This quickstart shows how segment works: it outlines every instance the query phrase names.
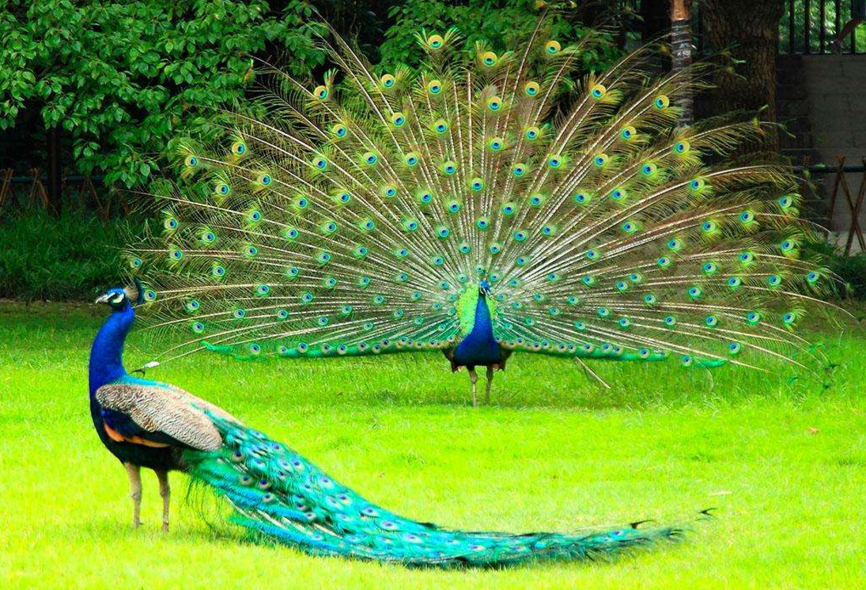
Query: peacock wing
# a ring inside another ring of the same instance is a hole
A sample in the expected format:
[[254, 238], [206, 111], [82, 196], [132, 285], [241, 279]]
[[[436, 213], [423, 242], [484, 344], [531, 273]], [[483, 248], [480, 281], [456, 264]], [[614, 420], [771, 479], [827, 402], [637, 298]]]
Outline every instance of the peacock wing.
[[188, 394], [184, 396], [181, 390], [171, 389], [155, 383], [121, 381], [105, 385], [97, 390], [96, 397], [103, 409], [103, 416], [108, 426], [123, 439], [144, 444], [171, 445], [176, 443], [202, 451], [214, 451], [220, 448], [223, 440], [212, 422], [195, 404]]

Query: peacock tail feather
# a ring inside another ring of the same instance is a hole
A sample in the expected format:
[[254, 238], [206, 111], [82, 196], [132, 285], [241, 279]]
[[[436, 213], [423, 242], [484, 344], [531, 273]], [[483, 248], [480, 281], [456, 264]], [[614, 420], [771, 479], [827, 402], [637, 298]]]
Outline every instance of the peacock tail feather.
[[717, 119], [680, 127], [678, 101], [701, 88], [702, 66], [658, 77], [650, 65], [656, 50], [646, 46], [604, 72], [581, 75], [586, 45], [547, 38], [542, 22], [530, 39], [499, 55], [483, 44], [464, 48], [456, 31], [418, 36], [426, 58], [421, 69], [380, 72], [337, 35], [322, 41], [336, 67], [320, 84], [299, 82], [276, 70], [252, 107], [218, 118], [219, 136], [212, 141], [178, 141], [179, 181], [157, 191], [165, 212], [160, 232], [129, 252], [129, 264], [145, 284], [151, 326], [179, 339], [161, 355], [162, 360], [208, 349], [241, 358], [356, 355], [449, 348], [471, 331], [479, 282], [489, 281], [494, 336], [503, 348], [563, 356], [620, 360], [657, 360], [677, 355], [685, 366], [753, 365], [756, 357], [773, 357], [805, 366], [814, 352], [792, 329], [806, 312], [819, 306], [834, 277], [800, 252], [814, 234], [798, 217], [798, 183], [789, 167], [771, 162], [737, 163], [729, 157], [739, 146], [764, 132], [761, 122]]
[[467, 532], [442, 529], [433, 524], [409, 520], [370, 503], [350, 489], [336, 482], [303, 457], [262, 433], [217, 416], [209, 415], [225, 441], [221, 449], [213, 452], [185, 450], [183, 457], [194, 480], [205, 483], [233, 506], [235, 523], [275, 541], [318, 555], [328, 555], [396, 562], [408, 565], [449, 566], [461, 565], [480, 566], [506, 565], [541, 559], [594, 559], [612, 556], [627, 550], [665, 540], [676, 540], [683, 531], [677, 527], [639, 527], [635, 525], [613, 530], [594, 530], [573, 534], [545, 533], [515, 534], [496, 532]]

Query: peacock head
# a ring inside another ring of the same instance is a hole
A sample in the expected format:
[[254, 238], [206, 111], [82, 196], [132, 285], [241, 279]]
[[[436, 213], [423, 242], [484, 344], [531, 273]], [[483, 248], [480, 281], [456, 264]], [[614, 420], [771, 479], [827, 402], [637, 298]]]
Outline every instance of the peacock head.
[[482, 280], [479, 284], [479, 296], [485, 296], [489, 295], [491, 286], [487, 280]]
[[114, 311], [122, 311], [129, 308], [135, 303], [141, 303], [142, 299], [142, 291], [141, 286], [137, 280], [135, 286], [131, 287], [123, 288], [118, 287], [110, 289], [94, 301], [98, 304], [103, 303], [108, 304]]

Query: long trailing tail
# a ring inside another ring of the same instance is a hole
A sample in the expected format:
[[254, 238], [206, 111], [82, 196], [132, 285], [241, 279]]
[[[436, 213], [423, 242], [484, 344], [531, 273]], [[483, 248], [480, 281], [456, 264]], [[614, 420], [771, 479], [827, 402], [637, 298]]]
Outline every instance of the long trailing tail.
[[299, 454], [260, 432], [211, 415], [224, 440], [223, 448], [214, 452], [186, 451], [184, 456], [193, 479], [205, 483], [234, 507], [233, 522], [266, 537], [312, 554], [348, 557], [399, 563], [404, 565], [449, 567], [463, 565], [481, 567], [513, 564], [542, 559], [592, 560], [612, 556], [637, 547], [678, 539], [684, 531], [679, 527], [638, 527], [638, 523], [618, 529], [594, 530], [572, 534], [544, 533], [515, 534], [499, 532], [473, 532], [442, 529], [431, 523], [423, 523], [403, 518], [369, 502], [353, 491], [335, 481]]

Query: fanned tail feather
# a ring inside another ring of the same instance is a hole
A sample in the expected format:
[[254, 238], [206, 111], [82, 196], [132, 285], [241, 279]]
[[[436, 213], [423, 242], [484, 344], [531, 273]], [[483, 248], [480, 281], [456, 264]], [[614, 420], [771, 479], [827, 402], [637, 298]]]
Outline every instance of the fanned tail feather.
[[763, 133], [763, 123], [727, 117], [680, 128], [678, 102], [704, 87], [706, 65], [660, 76], [652, 64], [655, 47], [640, 48], [603, 73], [582, 72], [587, 40], [568, 47], [546, 36], [543, 21], [525, 44], [498, 54], [482, 42], [463, 52], [458, 33], [421, 35], [419, 42], [427, 56], [423, 68], [380, 74], [349, 44], [336, 35], [321, 42], [337, 68], [318, 83], [301, 82], [275, 70], [253, 107], [224, 117], [225, 134], [210, 142], [179, 141], [180, 184], [159, 194], [165, 208], [162, 232], [129, 253], [129, 263], [145, 283], [151, 327], [178, 335], [178, 343], [161, 354], [161, 360], [208, 349], [241, 358], [356, 355], [450, 348], [464, 336], [471, 316], [461, 312], [461, 297], [486, 279], [497, 310], [492, 332], [503, 348], [569, 357], [641, 361], [678, 357], [684, 366], [759, 365], [762, 357], [813, 367], [821, 356], [792, 330], [805, 313], [821, 307], [836, 278], [802, 247], [817, 236], [798, 216], [798, 182], [789, 166], [774, 162], [739, 163], [728, 158], [738, 147]]
[[235, 508], [234, 522], [265, 537], [312, 554], [349, 557], [421, 566], [496, 566], [546, 559], [591, 560], [613, 556], [635, 548], [678, 539], [684, 531], [679, 527], [626, 526], [618, 529], [592, 530], [571, 534], [549, 533], [516, 534], [497, 532], [471, 532], [442, 529], [433, 524], [413, 521], [394, 514], [369, 502], [353, 491], [335, 481], [297, 453], [257, 431], [210, 414], [225, 442], [217, 452], [184, 451], [189, 474], [196, 480], [205, 483]]

